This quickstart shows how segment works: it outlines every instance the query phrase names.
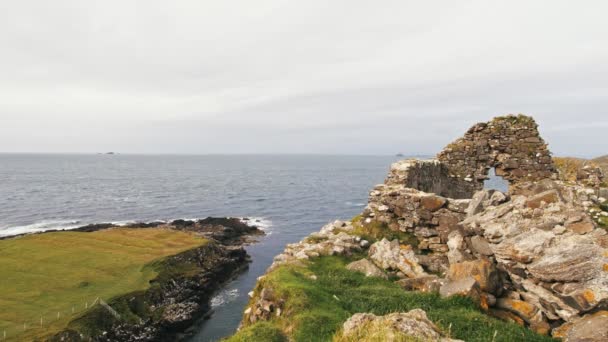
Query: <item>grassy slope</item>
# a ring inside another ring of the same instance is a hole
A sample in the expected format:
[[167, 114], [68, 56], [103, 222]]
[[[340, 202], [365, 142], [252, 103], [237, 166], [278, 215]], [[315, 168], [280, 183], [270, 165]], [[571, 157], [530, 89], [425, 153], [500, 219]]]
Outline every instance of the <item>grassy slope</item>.
[[[71, 319], [85, 310], [85, 303], [91, 303], [98, 297], [106, 300], [119, 295], [147, 288], [150, 280], [156, 276], [156, 272], [147, 265], [154, 261], [205, 244], [206, 240], [187, 233], [158, 228], [148, 229], [110, 229], [91, 233], [71, 232], [60, 232], [28, 236], [0, 241], [0, 325], [0, 338], [5, 330], [8, 337], [23, 340], [56, 332], [64, 328]], [[42, 328], [39, 321], [42, 316]], [[24, 322], [28, 328], [24, 331]], [[75, 314], [71, 314], [74, 307]]]
[[[369, 312], [380, 315], [396, 312], [404, 312], [416, 308], [420, 308], [426, 311], [430, 319], [436, 323], [444, 332], [452, 337], [470, 341], [492, 341], [495, 331], [497, 331], [496, 341], [554, 341], [547, 337], [538, 335], [527, 329], [514, 324], [506, 323], [493, 318], [481, 312], [467, 298], [457, 297], [442, 299], [436, 294], [404, 291], [392, 282], [378, 278], [366, 278], [362, 274], [346, 270], [345, 266], [349, 260], [339, 257], [325, 257], [317, 259], [306, 267], [282, 266], [272, 271], [263, 278], [256, 288], [257, 293], [264, 287], [271, 287], [282, 298], [287, 298], [281, 317], [274, 317], [268, 322], [259, 322], [242, 329], [227, 342], [262, 341], [283, 341], [287, 339], [286, 333], [295, 341], [331, 341], [339, 330], [343, 322], [354, 313]], [[317, 280], [310, 279], [312, 274], [317, 275]]]

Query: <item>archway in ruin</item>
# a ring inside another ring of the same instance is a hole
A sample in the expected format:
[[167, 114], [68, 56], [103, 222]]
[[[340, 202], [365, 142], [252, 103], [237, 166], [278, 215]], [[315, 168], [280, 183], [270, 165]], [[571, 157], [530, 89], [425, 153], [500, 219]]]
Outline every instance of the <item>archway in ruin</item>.
[[484, 183], [488, 177], [488, 170], [495, 169], [496, 175], [501, 177], [511, 184], [524, 181], [532, 181], [549, 178], [556, 172], [551, 156], [546, 144], [538, 132], [538, 126], [532, 117], [521, 115], [509, 115], [498, 117], [487, 123], [479, 123], [470, 128], [464, 136], [451, 143], [438, 154], [437, 158], [447, 169], [450, 177], [469, 183], [463, 191], [462, 196], [471, 196], [476, 191], [483, 189]]

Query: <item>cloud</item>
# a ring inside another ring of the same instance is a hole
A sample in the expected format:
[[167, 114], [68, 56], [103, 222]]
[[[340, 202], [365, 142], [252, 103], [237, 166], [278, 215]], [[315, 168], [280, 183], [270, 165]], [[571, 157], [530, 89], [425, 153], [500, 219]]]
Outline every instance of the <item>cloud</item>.
[[474, 123], [503, 113], [529, 113], [536, 117], [552, 149], [559, 154], [590, 155], [606, 153], [602, 140], [608, 115], [608, 45], [604, 44], [608, 29], [603, 16], [608, 6], [603, 0], [574, 4], [569, 1], [521, 1], [499, 2], [475, 1], [386, 1], [381, 4], [364, 1], [179, 1], [117, 1], [91, 2], [59, 0], [51, 2], [19, 1], [0, 4], [0, 151], [91, 152], [110, 150], [150, 153], [356, 153], [391, 154], [396, 152], [433, 153]]

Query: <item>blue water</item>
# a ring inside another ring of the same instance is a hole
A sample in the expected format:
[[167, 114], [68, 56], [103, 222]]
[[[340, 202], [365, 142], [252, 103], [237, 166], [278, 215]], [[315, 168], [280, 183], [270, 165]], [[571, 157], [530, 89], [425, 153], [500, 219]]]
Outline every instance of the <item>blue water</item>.
[[366, 203], [369, 190], [384, 179], [391, 163], [400, 158], [385, 156], [359, 156], [265, 155], [221, 156], [61, 155], [22, 155], [0, 154], [0, 236], [59, 228], [71, 228], [91, 223], [166, 220], [180, 218], [198, 218], [213, 216], [256, 217], [268, 233], [259, 243], [246, 247], [253, 260], [248, 271], [232, 282], [211, 301], [215, 311], [210, 320], [198, 324], [194, 341], [213, 341], [231, 334], [237, 327], [248, 299], [247, 294], [272, 261], [273, 257], [281, 252], [286, 244], [298, 241], [331, 220], [349, 218], [361, 212]]
[[253, 260], [248, 271], [233, 282], [213, 300], [215, 312], [211, 319], [202, 323], [195, 341], [212, 341], [232, 333], [238, 325], [247, 300], [247, 294], [253, 287], [257, 277], [264, 273], [275, 255], [281, 252], [286, 244], [298, 241], [331, 220], [349, 218], [359, 213], [367, 202], [367, 195], [372, 186], [383, 181], [390, 164], [398, 158], [386, 156], [267, 156], [263, 155], [223, 156], [54, 155], [20, 155], [0, 154], [0, 236], [56, 228], [68, 228], [99, 222], [147, 221], [214, 216], [259, 217], [269, 233], [260, 242], [247, 248]]

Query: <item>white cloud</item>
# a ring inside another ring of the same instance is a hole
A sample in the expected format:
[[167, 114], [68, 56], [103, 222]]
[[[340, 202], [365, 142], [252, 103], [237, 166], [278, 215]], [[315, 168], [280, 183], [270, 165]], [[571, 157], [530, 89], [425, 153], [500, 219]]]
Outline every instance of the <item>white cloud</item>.
[[[600, 143], [607, 120], [608, 85], [608, 25], [604, 19], [608, 5], [602, 0], [574, 4], [570, 1], [354, 1], [114, 1], [57, 1], [49, 2], [31, 1], [5, 2], [0, 7], [0, 151], [68, 151], [87, 152], [113, 150], [136, 152], [230, 153], [243, 152], [392, 153], [396, 151], [428, 153], [440, 148], [476, 121], [509, 112], [533, 113], [556, 153], [588, 155], [606, 153]], [[581, 140], [579, 130], [587, 132]]]

